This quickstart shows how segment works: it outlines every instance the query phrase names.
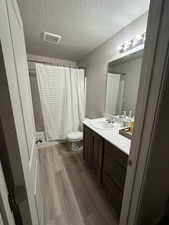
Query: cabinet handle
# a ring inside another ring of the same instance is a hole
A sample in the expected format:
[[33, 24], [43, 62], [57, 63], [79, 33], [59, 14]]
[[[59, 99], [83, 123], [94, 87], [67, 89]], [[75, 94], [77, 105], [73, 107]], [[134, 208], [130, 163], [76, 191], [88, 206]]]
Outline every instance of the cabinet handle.
[[132, 166], [132, 160], [130, 158], [128, 161], [128, 165], [131, 166]]

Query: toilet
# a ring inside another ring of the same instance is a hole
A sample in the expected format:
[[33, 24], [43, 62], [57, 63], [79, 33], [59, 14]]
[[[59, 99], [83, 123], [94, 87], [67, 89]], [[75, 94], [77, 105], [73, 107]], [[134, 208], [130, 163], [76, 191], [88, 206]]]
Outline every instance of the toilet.
[[82, 145], [83, 136], [83, 132], [77, 131], [76, 132], [72, 132], [68, 134], [67, 140], [71, 143], [72, 143], [72, 151], [78, 151], [82, 150], [83, 146]]

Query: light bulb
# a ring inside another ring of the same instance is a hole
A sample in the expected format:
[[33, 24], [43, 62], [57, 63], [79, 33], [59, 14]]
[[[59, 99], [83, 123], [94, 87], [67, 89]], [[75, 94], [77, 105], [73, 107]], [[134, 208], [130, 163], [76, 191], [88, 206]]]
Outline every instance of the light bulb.
[[121, 46], [118, 46], [118, 51], [122, 51], [123, 49], [123, 45], [119, 45]]
[[143, 37], [141, 35], [136, 35], [136, 36], [133, 41], [133, 46], [137, 45], [140, 41], [141, 43], [141, 40], [143, 40]]
[[126, 50], [131, 46], [132, 42], [131, 41], [127, 41], [124, 45], [124, 50]]

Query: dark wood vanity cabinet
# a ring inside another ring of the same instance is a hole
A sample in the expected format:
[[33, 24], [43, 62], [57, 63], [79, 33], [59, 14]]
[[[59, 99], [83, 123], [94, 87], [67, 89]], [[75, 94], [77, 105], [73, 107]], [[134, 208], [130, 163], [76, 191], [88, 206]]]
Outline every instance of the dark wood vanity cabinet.
[[98, 135], [86, 126], [84, 126], [84, 149], [83, 154], [84, 158], [88, 165], [92, 170], [93, 172], [100, 181], [101, 181], [101, 177], [102, 173], [101, 172], [102, 168], [103, 152], [103, 138]]
[[88, 165], [97, 177], [102, 184], [108, 197], [112, 203], [113, 208], [115, 208], [118, 214], [120, 214], [124, 188], [126, 173], [127, 166], [128, 156], [119, 149], [112, 144], [107, 141], [102, 137], [97, 134], [89, 128], [88, 127], [84, 125], [84, 159]]

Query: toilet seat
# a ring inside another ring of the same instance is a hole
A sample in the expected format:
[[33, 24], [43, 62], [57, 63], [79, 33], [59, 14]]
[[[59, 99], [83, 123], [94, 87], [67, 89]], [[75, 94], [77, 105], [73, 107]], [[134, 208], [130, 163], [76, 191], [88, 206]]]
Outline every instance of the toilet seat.
[[74, 142], [81, 141], [83, 138], [83, 133], [79, 131], [75, 132], [72, 132], [68, 134], [68, 140], [72, 142]]

